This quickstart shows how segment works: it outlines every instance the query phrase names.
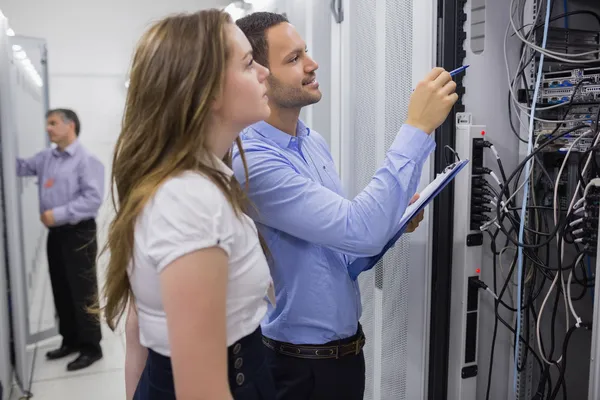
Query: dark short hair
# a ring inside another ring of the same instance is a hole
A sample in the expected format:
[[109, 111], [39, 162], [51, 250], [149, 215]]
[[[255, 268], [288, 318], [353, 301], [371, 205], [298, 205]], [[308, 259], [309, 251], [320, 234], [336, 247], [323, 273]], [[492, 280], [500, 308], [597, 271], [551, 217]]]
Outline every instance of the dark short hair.
[[268, 68], [268, 43], [266, 37], [267, 30], [282, 23], [289, 22], [286, 16], [282, 14], [267, 12], [256, 12], [237, 20], [236, 23], [246, 36], [248, 39], [253, 49], [253, 56], [256, 62]]
[[77, 115], [74, 111], [69, 109], [58, 108], [49, 110], [46, 114], [46, 118], [48, 118], [52, 115], [59, 114], [65, 123], [73, 122], [75, 126], [75, 132], [78, 137], [79, 135], [81, 126], [79, 119]]

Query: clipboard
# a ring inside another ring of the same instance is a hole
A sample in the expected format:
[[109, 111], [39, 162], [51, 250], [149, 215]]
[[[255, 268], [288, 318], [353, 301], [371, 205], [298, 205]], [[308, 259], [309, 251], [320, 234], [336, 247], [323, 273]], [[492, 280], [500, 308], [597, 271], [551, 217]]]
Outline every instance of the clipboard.
[[450, 165], [431, 182], [424, 190], [419, 193], [420, 197], [416, 202], [408, 206], [399, 223], [400, 228], [379, 254], [371, 257], [360, 258], [351, 263], [347, 269], [352, 280], [356, 280], [361, 272], [367, 271], [374, 267], [377, 263], [398, 240], [406, 230], [409, 222], [429, 204], [455, 177], [469, 162], [469, 160], [462, 160]]

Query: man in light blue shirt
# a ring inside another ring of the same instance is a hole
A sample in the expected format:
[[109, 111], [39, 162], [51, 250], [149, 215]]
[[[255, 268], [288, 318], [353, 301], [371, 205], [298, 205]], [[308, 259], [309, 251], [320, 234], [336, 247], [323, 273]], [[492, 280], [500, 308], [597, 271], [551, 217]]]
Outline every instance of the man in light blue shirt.
[[458, 97], [454, 92], [456, 87], [449, 74], [441, 69], [435, 69], [418, 85], [412, 97], [407, 122], [401, 129], [386, 155], [386, 159], [366, 188], [351, 201], [344, 197], [339, 177], [325, 139], [298, 119], [301, 109], [320, 100], [321, 94], [315, 72], [319, 65], [308, 56], [305, 43], [284, 16], [271, 13], [256, 13], [236, 21], [253, 46], [255, 61], [270, 68], [271, 76], [267, 79], [271, 117], [246, 129], [242, 136], [249, 172], [249, 183], [245, 181], [243, 165], [239, 153], [234, 153], [233, 168], [243, 188], [248, 183], [248, 196], [257, 209], [252, 215], [265, 239], [272, 255], [271, 268], [277, 294], [276, 306], [271, 308], [262, 326], [265, 345], [270, 349], [271, 365], [278, 391], [278, 399], [363, 399], [365, 368], [363, 352], [364, 336], [360, 328], [361, 303], [358, 283], [350, 278], [347, 268], [351, 259], [376, 255], [399, 228], [399, 221], [416, 190], [424, 163], [436, 146], [430, 135], [445, 119]]
[[57, 145], [55, 149], [47, 148], [29, 158], [16, 160], [17, 175], [21, 177], [32, 176], [38, 177], [40, 218], [49, 231], [47, 241], [47, 253], [50, 277], [59, 323], [59, 332], [63, 340], [60, 348], [50, 351], [45, 356], [50, 360], [57, 360], [78, 352], [80, 356], [67, 365], [68, 372], [86, 368], [102, 358], [101, 339], [101, 329], [98, 320], [87, 312], [87, 308], [94, 305], [97, 294], [96, 261], [97, 252], [96, 225], [95, 219], [104, 197], [104, 165], [79, 142], [80, 124], [77, 114], [70, 109], [55, 109], [47, 112], [47, 132], [51, 141]]

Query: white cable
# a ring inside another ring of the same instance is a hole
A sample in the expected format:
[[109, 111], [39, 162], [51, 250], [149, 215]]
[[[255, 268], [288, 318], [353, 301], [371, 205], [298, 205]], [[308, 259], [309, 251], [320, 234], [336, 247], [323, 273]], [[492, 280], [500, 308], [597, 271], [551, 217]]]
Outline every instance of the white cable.
[[576, 261], [573, 268], [571, 268], [568, 279], [566, 291], [567, 292], [568, 304], [572, 314], [576, 321], [576, 327], [579, 328], [582, 321], [581, 319], [576, 312], [574, 308], [572, 299], [571, 294], [571, 282], [575, 267], [580, 263], [582, 259], [585, 254], [581, 253]]
[[594, 178], [587, 184], [584, 190], [584, 199], [583, 197], [584, 201], [586, 196], [587, 196], [588, 192], [591, 187], [600, 187], [600, 178]]
[[563, 58], [564, 57], [576, 58], [600, 53], [600, 50], [594, 50], [589, 52], [581, 53], [571, 53], [573, 54], [557, 52], [550, 50], [546, 49], [545, 46], [540, 47], [530, 41], [521, 35], [520, 30], [517, 29], [514, 23], [513, 15], [509, 14], [510, 22], [514, 30], [517, 37], [525, 44], [538, 52], [551, 58], [569, 63], [582, 64], [588, 64], [596, 60], [578, 60]]
[[[535, 163], [531, 168], [531, 170], [529, 175], [514, 192], [508, 199], [505, 203], [501, 203], [503, 208], [501, 210], [503, 213], [508, 211], [508, 210], [506, 205], [511, 203], [512, 201], [517, 195], [525, 185], [525, 183], [533, 177], [535, 167]], [[538, 143], [540, 139], [539, 135], [535, 140], [534, 149], [537, 149]]]
[[487, 289], [486, 287], [486, 291], [490, 293], [497, 301], [499, 300], [498, 296], [488, 287]]
[[[559, 170], [554, 188], [554, 200], [553, 204], [554, 212], [554, 223], [556, 227], [558, 224], [558, 191], [560, 179], [567, 164], [570, 155], [575, 145], [585, 136], [583, 135], [574, 140], [570, 146], [561, 166], [560, 170]], [[568, 303], [567, 294], [565, 290], [565, 286], [562, 273], [558, 272], [557, 273], [561, 278], [560, 282], [563, 289], [563, 296], [566, 309]], [[564, 259], [564, 242], [561, 242], [560, 235], [557, 235], [557, 245], [561, 250], [561, 258], [560, 262], [562, 263]], [[568, 210], [567, 213], [572, 208], [576, 200], [576, 197], [579, 190], [579, 184], [578, 188], [575, 192]], [[569, 328], [569, 314], [565, 312], [566, 322], [565, 327]], [[541, 318], [541, 311], [538, 315], [538, 322]]]
[[[545, 363], [551, 365], [553, 363], [546, 359], [541, 345], [540, 322], [542, 313], [545, 308], [547, 302], [557, 282], [558, 278], [561, 273], [557, 272], [554, 279], [551, 284], [545, 297], [540, 308], [540, 309], [536, 323], [536, 330], [537, 342], [540, 356]], [[562, 354], [561, 357], [555, 362], [560, 363], [562, 360]]]
[[[546, 303], [558, 280], [558, 277], [563, 275], [558, 270], [556, 275], [540, 308], [536, 325], [538, 347], [540, 351], [540, 355], [544, 362], [548, 364], [554, 364], [546, 359], [542, 351], [541, 344], [541, 334], [540, 336], [541, 317], [545, 308]], [[579, 192], [581, 183], [578, 183], [576, 190], [568, 209], [567, 208], [567, 213], [572, 209], [575, 203], [576, 195]], [[583, 169], [584, 176], [591, 161], [593, 153], [591, 152]], [[564, 256], [564, 240], [562, 244], [559, 238], [558, 243], [561, 249], [561, 263]], [[595, 146], [600, 139], [600, 135], [598, 135], [593, 145]], [[569, 305], [566, 293], [565, 292], [565, 306]], [[565, 313], [567, 321], [566, 328], [568, 329], [569, 325], [568, 320], [568, 313]], [[556, 222], [556, 193], [555, 195], [555, 224]], [[575, 243], [581, 243], [583, 239], [576, 239]], [[561, 167], [561, 172], [559, 172], [558, 179], [560, 178], [564, 164]], [[558, 364], [562, 361], [562, 356], [557, 361]], [[564, 282], [561, 278], [561, 282], [564, 289]], [[576, 213], [584, 209], [581, 209], [574, 212]], [[599, 183], [600, 179], [598, 179]]]
[[[512, 81], [510, 80], [511, 74], [508, 64], [508, 54], [507, 49], [508, 33], [512, 24], [509, 22], [505, 33], [504, 44], [504, 56], [505, 66], [507, 73], [508, 84], [511, 98], [511, 106], [515, 106], [515, 114], [522, 126], [526, 129], [527, 128], [520, 115], [518, 108], [525, 113], [529, 118], [533, 118], [538, 121], [553, 123], [562, 123], [568, 120], [565, 120], [560, 121], [546, 120], [535, 116], [530, 115], [527, 111], [532, 109], [530, 107], [520, 104], [515, 95], [514, 88], [517, 83], [518, 73], [521, 69], [525, 59], [527, 52], [523, 51], [517, 67], [515, 75]], [[537, 111], [549, 110], [564, 107], [565, 103], [562, 103], [543, 107], [536, 107]], [[518, 7], [514, 6], [514, 0], [511, 0], [511, 19]], [[534, 20], [537, 21], [543, 7], [537, 7], [537, 13]], [[533, 36], [534, 31], [533, 29], [528, 32], [528, 39]], [[524, 89], [528, 90], [530, 89], [526, 88]]]
[[[557, 176], [556, 182], [554, 188], [554, 221], [555, 225], [558, 225], [558, 194], [559, 182], [561, 177], [568, 162], [569, 157], [573, 149], [578, 142], [588, 134], [593, 131], [586, 131], [584, 134], [576, 138], [571, 144], [567, 152], [560, 169]], [[579, 186], [575, 193], [576, 197], [579, 189]], [[573, 207], [574, 203], [570, 205]]]
[[490, 149], [493, 153], [497, 160], [501, 159], [500, 158], [499, 154], [494, 145], [492, 145], [489, 147]]
[[577, 220], [576, 220], [569, 224], [570, 227], [576, 227], [574, 226], [578, 225], [584, 221], [584, 220], [585, 219], [581, 218]]
[[497, 176], [492, 170], [489, 175], [495, 180], [498, 185], [498, 186], [502, 187], [503, 185], [499, 178]]

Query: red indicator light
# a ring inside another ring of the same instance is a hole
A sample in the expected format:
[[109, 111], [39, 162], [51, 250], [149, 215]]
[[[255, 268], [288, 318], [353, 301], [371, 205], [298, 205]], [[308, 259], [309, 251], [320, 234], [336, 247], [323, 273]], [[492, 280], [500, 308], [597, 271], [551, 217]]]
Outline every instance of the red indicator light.
[[479, 268], [477, 269], [476, 270], [476, 274], [480, 274], [481, 270]]
[[481, 133], [482, 137], [483, 136], [487, 133], [486, 132], [482, 130]]

